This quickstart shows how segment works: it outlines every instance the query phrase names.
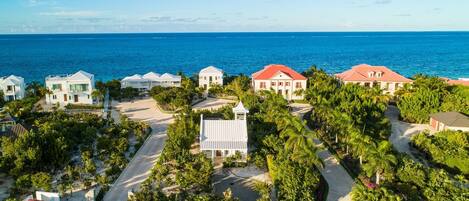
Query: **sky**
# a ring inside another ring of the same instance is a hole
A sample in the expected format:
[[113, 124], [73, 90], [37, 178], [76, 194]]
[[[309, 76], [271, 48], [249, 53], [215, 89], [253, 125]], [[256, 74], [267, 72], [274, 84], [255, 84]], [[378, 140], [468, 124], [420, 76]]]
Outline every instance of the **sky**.
[[157, 32], [275, 32], [304, 31], [469, 31], [469, 0], [463, 0], [0, 0], [0, 34], [49, 33], [102, 33]]

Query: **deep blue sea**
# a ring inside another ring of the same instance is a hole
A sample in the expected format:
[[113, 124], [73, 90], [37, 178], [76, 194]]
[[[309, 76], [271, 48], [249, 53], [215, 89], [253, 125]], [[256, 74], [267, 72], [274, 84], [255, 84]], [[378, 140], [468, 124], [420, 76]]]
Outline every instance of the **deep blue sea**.
[[159, 73], [169, 72], [174, 73], [181, 71], [190, 75], [209, 65], [217, 66], [229, 74], [250, 74], [271, 63], [285, 64], [299, 71], [304, 70], [314, 64], [330, 73], [340, 72], [358, 64], [384, 65], [408, 77], [421, 73], [456, 78], [469, 76], [469, 32], [317, 32], [313, 33], [166, 33], [144, 34], [73, 34], [51, 35], [0, 35], [0, 75], [14, 74], [24, 77], [28, 83], [33, 80], [42, 81], [46, 75], [72, 73], [80, 69], [93, 73], [98, 80], [107, 80], [137, 73], [141, 74], [151, 71]]

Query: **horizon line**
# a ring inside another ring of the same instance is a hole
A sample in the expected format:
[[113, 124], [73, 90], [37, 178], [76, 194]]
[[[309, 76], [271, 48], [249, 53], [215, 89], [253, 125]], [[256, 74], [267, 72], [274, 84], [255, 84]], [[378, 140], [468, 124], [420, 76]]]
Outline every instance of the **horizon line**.
[[53, 33], [55, 32], [47, 33], [0, 33], [0, 35], [65, 35], [84, 34], [82, 35], [89, 34], [205, 34], [228, 33], [423, 33], [428, 32], [426, 33], [437, 32], [469, 32], [469, 30], [400, 30], [402, 31], [394, 30], [370, 30], [366, 31], [366, 30], [361, 31], [355, 30], [351, 30], [349, 31], [204, 31], [196, 32], [198, 31], [191, 32], [193, 31], [183, 32], [63, 32]]

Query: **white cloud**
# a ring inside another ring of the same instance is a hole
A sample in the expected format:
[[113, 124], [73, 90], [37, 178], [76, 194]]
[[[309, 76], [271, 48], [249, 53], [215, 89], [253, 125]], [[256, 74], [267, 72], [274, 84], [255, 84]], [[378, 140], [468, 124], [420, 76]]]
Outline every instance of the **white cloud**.
[[82, 10], [80, 11], [65, 11], [47, 12], [42, 12], [38, 14], [40, 15], [45, 16], [49, 16], [66, 17], [95, 17], [100, 15], [101, 13], [102, 12], [86, 10]]
[[376, 4], [388, 4], [392, 3], [392, 0], [376, 0], [375, 3]]

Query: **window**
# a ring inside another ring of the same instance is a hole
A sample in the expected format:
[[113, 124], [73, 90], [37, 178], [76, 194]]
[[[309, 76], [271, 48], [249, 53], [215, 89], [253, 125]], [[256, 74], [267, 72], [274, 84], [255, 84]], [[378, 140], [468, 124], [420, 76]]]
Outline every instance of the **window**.
[[60, 84], [52, 84], [52, 90], [57, 90], [61, 91], [62, 89], [62, 85]]
[[282, 95], [282, 90], [278, 90], [278, 95]]
[[90, 95], [88, 95], [88, 99], [90, 99]]
[[279, 86], [283, 86], [283, 82], [279, 82], [278, 84]]
[[71, 84], [70, 87], [70, 91], [75, 92], [81, 92], [88, 91], [88, 84]]
[[208, 77], [204, 76], [204, 80], [207, 80], [207, 78]]
[[225, 151], [224, 155], [227, 156], [228, 156], [229, 152], [229, 150], [225, 150], [224, 153]]
[[368, 77], [373, 77], [374, 73], [375, 72], [370, 71], [369, 73], [368, 71]]
[[285, 86], [290, 86], [290, 82], [285, 82]]
[[395, 89], [396, 91], [399, 87], [399, 83], [395, 83]]
[[13, 86], [9, 85], [7, 87], [7, 91], [12, 91], [13, 90]]
[[56, 100], [54, 99], [57, 99], [57, 97], [58, 96], [54, 95], [53, 94], [52, 99]]
[[288, 97], [289, 93], [289, 90], [287, 90], [289, 89], [285, 90], [285, 95], [287, 95]]
[[389, 90], [390, 86], [390, 83], [386, 83], [386, 88], [384, 89]]
[[301, 82], [297, 82], [296, 84], [296, 88], [302, 88], [302, 83]]
[[260, 82], [260, 88], [266, 88], [266, 83], [264, 82]]
[[213, 78], [212, 80], [212, 76], [209, 76], [209, 82], [212, 82]]
[[271, 82], [271, 86], [276, 86], [276, 82]]
[[369, 82], [365, 82], [364, 85], [366, 87], [370, 87], [370, 83]]
[[380, 78], [381, 76], [382, 78], [382, 72], [377, 72], [376, 75], [376, 77]]

